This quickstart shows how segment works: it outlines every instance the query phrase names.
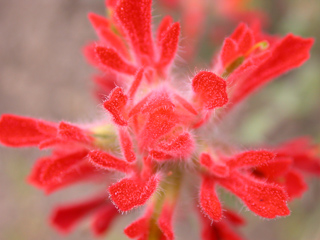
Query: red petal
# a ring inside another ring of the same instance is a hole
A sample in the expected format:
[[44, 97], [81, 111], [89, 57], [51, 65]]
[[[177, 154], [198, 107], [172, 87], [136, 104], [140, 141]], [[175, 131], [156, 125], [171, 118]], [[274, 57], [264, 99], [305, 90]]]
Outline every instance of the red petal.
[[93, 137], [89, 136], [89, 132], [82, 129], [78, 127], [65, 122], [60, 122], [58, 129], [58, 136], [65, 140], [71, 140], [84, 143], [87, 144], [89, 144], [93, 142]]
[[125, 158], [128, 162], [132, 162], [136, 160], [136, 158], [135, 154], [133, 150], [132, 142], [129, 134], [127, 130], [128, 129], [120, 128], [119, 128], [120, 146], [121, 144], [122, 151], [125, 157]]
[[123, 211], [127, 211], [139, 206], [145, 204], [146, 202], [152, 195], [155, 191], [157, 187], [159, 180], [158, 176], [152, 176], [145, 182], [141, 180], [134, 178], [127, 178], [123, 179], [109, 187], [110, 196], [112, 200], [119, 210]]
[[169, 65], [173, 60], [175, 56], [176, 52], [178, 48], [179, 39], [180, 31], [180, 24], [178, 23], [174, 23], [166, 32], [162, 34], [162, 38], [160, 42], [160, 49], [161, 47], [160, 54], [160, 58], [158, 62], [158, 68], [163, 69]]
[[216, 221], [220, 221], [222, 217], [222, 211], [220, 202], [216, 194], [215, 189], [215, 182], [214, 178], [204, 177], [202, 183], [200, 191], [200, 204], [201, 208], [206, 215], [212, 220]]
[[244, 152], [235, 156], [234, 158], [228, 161], [228, 165], [233, 168], [243, 167], [247, 167], [263, 165], [274, 159], [275, 155], [274, 153], [269, 151], [264, 150], [261, 150], [257, 151], [250, 151]]
[[308, 189], [308, 186], [304, 180], [303, 176], [299, 172], [292, 170], [285, 176], [285, 182], [286, 190], [288, 194], [290, 199], [297, 197], [298, 198], [302, 196], [304, 192]]
[[224, 106], [228, 101], [228, 97], [226, 91], [226, 82], [221, 78], [215, 74], [211, 72], [201, 71], [203, 72], [200, 72], [193, 78], [192, 83], [193, 90], [195, 93], [196, 98], [199, 99], [206, 109], [210, 110], [215, 108]]
[[158, 221], [158, 225], [160, 229], [165, 237], [166, 240], [174, 240], [174, 234], [172, 225], [172, 221], [174, 208], [173, 204], [165, 203], [163, 207], [160, 215]]
[[115, 71], [121, 73], [132, 75], [136, 74], [137, 69], [136, 67], [128, 63], [123, 59], [119, 56], [119, 55], [114, 49], [101, 46], [97, 46], [95, 49], [97, 55], [100, 60], [101, 64], [106, 67], [110, 68]]
[[93, 231], [96, 236], [99, 236], [107, 232], [109, 229], [112, 223], [117, 216], [119, 216], [119, 214], [116, 208], [111, 204], [104, 206], [103, 208], [98, 210], [96, 214], [94, 215], [93, 220], [91, 226]]
[[108, 97], [108, 100], [105, 101], [104, 104], [105, 109], [109, 111], [112, 115], [113, 117], [113, 121], [117, 124], [122, 126], [126, 126], [127, 124], [127, 120], [124, 118], [123, 113], [124, 108], [128, 100], [128, 98], [123, 92], [122, 88], [118, 87], [115, 87]]
[[189, 157], [192, 153], [194, 149], [194, 143], [193, 139], [190, 134], [191, 133], [185, 132], [170, 141], [166, 141], [159, 143], [158, 148], [162, 151], [176, 158], [185, 158]]
[[177, 119], [174, 113], [171, 109], [160, 108], [150, 114], [148, 119], [143, 129], [140, 133], [139, 138], [139, 146], [141, 149], [145, 149], [152, 145], [154, 142], [156, 140], [162, 136], [167, 133], [176, 125], [177, 121]]
[[135, 76], [135, 78], [128, 92], [128, 95], [131, 100], [133, 100], [135, 94], [138, 88], [139, 87], [143, 77], [144, 73], [144, 68], [141, 68], [137, 73]]
[[95, 165], [102, 168], [110, 170], [115, 170], [123, 172], [127, 172], [130, 171], [130, 166], [127, 162], [117, 158], [105, 152], [98, 150], [94, 150], [89, 153], [89, 155], [90, 161]]
[[122, 26], [128, 37], [130, 41], [137, 58], [140, 60], [140, 63], [144, 63], [145, 61], [152, 62], [154, 53], [152, 36], [151, 27], [151, 10], [152, 0], [146, 0], [144, 1], [120, 1], [115, 11], [115, 16], [118, 20], [120, 25]]
[[200, 164], [208, 169], [210, 172], [211, 173], [218, 177], [222, 177], [223, 178], [229, 176], [229, 171], [230, 173], [229, 167], [222, 162], [216, 162], [212, 159], [210, 155], [205, 153], [202, 153], [200, 156]]
[[40, 120], [8, 114], [1, 115], [0, 124], [0, 142], [4, 145], [12, 147], [16, 147], [35, 146], [39, 144], [40, 142], [52, 137], [56, 135], [56, 128], [55, 124], [48, 122]]
[[102, 197], [100, 196], [82, 202], [70, 204], [63, 206], [62, 206], [55, 208], [51, 217], [51, 224], [60, 231], [64, 233], [70, 232], [75, 226], [81, 220], [92, 212], [106, 203], [106, 197]]
[[288, 197], [283, 188], [279, 186], [263, 182], [251, 177], [244, 176], [233, 172], [227, 180], [221, 179], [218, 181], [225, 187], [242, 199], [249, 209], [259, 215], [266, 218], [274, 218], [278, 216], [286, 216], [290, 214], [290, 210], [288, 209], [287, 204]]

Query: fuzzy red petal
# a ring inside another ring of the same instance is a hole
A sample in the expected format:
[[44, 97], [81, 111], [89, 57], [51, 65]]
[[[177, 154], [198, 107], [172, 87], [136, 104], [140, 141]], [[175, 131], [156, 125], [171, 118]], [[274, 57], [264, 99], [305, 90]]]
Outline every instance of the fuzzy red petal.
[[228, 97], [226, 91], [226, 84], [225, 80], [215, 74], [211, 72], [202, 71], [195, 76], [192, 81], [192, 87], [196, 97], [203, 105], [205, 109], [211, 110], [215, 108], [224, 106], [228, 101]]
[[106, 201], [106, 197], [99, 196], [82, 202], [70, 204], [68, 205], [62, 206], [55, 208], [53, 212], [50, 221], [51, 219], [51, 224], [60, 231], [64, 233], [68, 233], [69, 232], [74, 228], [76, 224], [93, 211], [102, 206]]
[[0, 123], [0, 142], [4, 145], [12, 147], [19, 147], [34, 146], [38, 145], [42, 141], [43, 141], [51, 137], [56, 135], [57, 129], [55, 124], [48, 122], [31, 118], [18, 116], [9, 114], [5, 114], [1, 116]]
[[113, 121], [117, 124], [122, 126], [126, 126], [127, 125], [127, 121], [123, 115], [124, 108], [127, 103], [128, 99], [128, 98], [120, 87], [115, 87], [112, 91], [108, 97], [108, 98], [104, 103], [104, 108], [110, 112], [113, 117]]
[[150, 114], [148, 119], [144, 127], [140, 133], [139, 138], [139, 144], [140, 148], [144, 149], [152, 145], [156, 139], [157, 140], [160, 137], [167, 133], [176, 125], [177, 121], [177, 119], [174, 113], [171, 109], [164, 108], [160, 108]]
[[95, 49], [97, 55], [102, 65], [111, 69], [119, 73], [125, 73], [123, 74], [133, 75], [137, 72], [137, 68], [129, 63], [128, 63], [121, 57], [119, 55], [114, 49], [101, 46], [97, 46]]
[[143, 78], [144, 72], [144, 68], [141, 68], [136, 74], [133, 82], [128, 92], [128, 95], [131, 100], [133, 100], [135, 94]]
[[258, 215], [267, 218], [274, 218], [278, 216], [286, 216], [290, 214], [290, 211], [287, 206], [288, 197], [286, 193], [283, 188], [277, 185], [265, 183], [254, 178], [246, 176], [241, 175], [235, 172], [233, 172], [227, 180], [221, 179], [218, 181], [226, 188], [242, 199], [249, 209]]
[[99, 236], [106, 233], [109, 229], [112, 223], [119, 214], [117, 210], [112, 204], [109, 204], [98, 210], [97, 213], [93, 216], [93, 220], [91, 224], [91, 227], [93, 231], [96, 236]]
[[58, 136], [62, 138], [64, 140], [70, 140], [79, 142], [87, 144], [89, 144], [93, 142], [93, 137], [90, 136], [88, 131], [82, 129], [69, 123], [64, 122], [60, 122], [58, 129]]
[[122, 27], [131, 43], [137, 59], [139, 59], [141, 63], [145, 63], [146, 60], [149, 63], [153, 61], [154, 53], [154, 49], [151, 28], [151, 10], [152, 0], [145, 0], [143, 1], [120, 1], [115, 11], [115, 16], [119, 23]]
[[135, 154], [133, 150], [133, 147], [131, 139], [127, 129], [123, 128], [119, 128], [120, 146], [121, 144], [122, 151], [125, 158], [128, 162], [132, 162], [136, 160], [136, 158]]
[[166, 68], [173, 60], [176, 54], [178, 47], [179, 38], [180, 32], [180, 24], [178, 23], [174, 23], [166, 32], [162, 34], [162, 37], [160, 43], [160, 58], [158, 62], [158, 66], [161, 70], [162, 69]]
[[119, 210], [124, 211], [128, 211], [134, 208], [145, 204], [148, 199], [152, 196], [156, 189], [159, 181], [159, 178], [156, 176], [151, 176], [146, 182], [140, 179], [134, 178], [127, 178], [123, 179], [109, 187], [109, 191], [111, 199]]
[[275, 155], [274, 153], [269, 151], [263, 150], [258, 150], [256, 151], [250, 151], [244, 152], [235, 156], [235, 157], [231, 159], [227, 162], [230, 167], [234, 168], [243, 167], [247, 167], [263, 165], [274, 159]]
[[216, 221], [220, 221], [222, 217], [222, 210], [220, 202], [216, 194], [215, 187], [216, 184], [214, 179], [209, 177], [204, 177], [202, 181], [202, 183], [200, 191], [200, 205], [203, 212], [212, 220]]
[[194, 149], [194, 141], [192, 137], [189, 132], [185, 132], [170, 141], [166, 141], [159, 143], [158, 148], [162, 151], [176, 158], [185, 158], [189, 157], [192, 153]]
[[97, 166], [105, 169], [112, 170], [116, 170], [122, 172], [127, 172], [130, 170], [130, 166], [127, 162], [117, 158], [105, 152], [98, 150], [94, 150], [89, 153], [89, 158], [92, 163]]

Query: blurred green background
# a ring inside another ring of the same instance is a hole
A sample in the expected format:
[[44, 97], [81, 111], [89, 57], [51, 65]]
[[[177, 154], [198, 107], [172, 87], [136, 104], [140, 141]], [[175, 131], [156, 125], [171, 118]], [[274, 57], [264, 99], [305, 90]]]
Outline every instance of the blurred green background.
[[[105, 11], [103, 0], [76, 0], [72, 1], [60, 0], [0, 0], [0, 114], [11, 113], [56, 121], [63, 120], [82, 123], [91, 121], [101, 112], [99, 104], [94, 100], [91, 92], [92, 86], [90, 78], [94, 71], [83, 58], [81, 48], [96, 37], [86, 17], [89, 11], [104, 15]], [[230, 116], [223, 129], [231, 140], [246, 148], [264, 145], [272, 145], [300, 135], [310, 135], [320, 144], [320, 45], [318, 39], [320, 39], [320, 0], [289, 0], [275, 1], [252, 0], [251, 7], [266, 11], [270, 18], [269, 32], [283, 35], [290, 32], [306, 37], [314, 37], [316, 41], [311, 54], [311, 59], [299, 69], [294, 70], [273, 82], [251, 97]], [[60, 239], [77, 240], [94, 238], [88, 230], [88, 224], [84, 223], [70, 235], [63, 237], [50, 228], [47, 220], [52, 206], [65, 201], [76, 199], [94, 190], [92, 186], [81, 186], [64, 190], [49, 196], [28, 185], [25, 180], [35, 160], [43, 154], [36, 149], [16, 149], [0, 147], [0, 240], [55, 240]], [[320, 184], [319, 180], [310, 178], [310, 189], [302, 198], [291, 203], [292, 216], [270, 221], [254, 216], [239, 205], [238, 209], [248, 217], [248, 226], [241, 230], [247, 238], [253, 240], [320, 240]], [[128, 224], [130, 216], [118, 222], [106, 239], [127, 239], [116, 235], [118, 231]], [[202, 61], [194, 64], [200, 69], [209, 66]], [[158, 16], [164, 16], [163, 12], [154, 7]], [[212, 49], [208, 50], [212, 54], [218, 47], [211, 44]], [[209, 59], [207, 55], [202, 58]]]

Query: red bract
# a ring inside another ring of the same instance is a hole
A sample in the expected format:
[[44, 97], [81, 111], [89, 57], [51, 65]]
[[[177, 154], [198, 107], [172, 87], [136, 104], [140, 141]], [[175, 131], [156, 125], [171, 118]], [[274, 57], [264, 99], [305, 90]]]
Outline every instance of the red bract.
[[[118, 0], [105, 2], [110, 9], [108, 19], [91, 13], [89, 18], [99, 38], [98, 43], [92, 43], [84, 49], [89, 61], [100, 70], [102, 76], [96, 76], [97, 93], [103, 101], [103, 109], [107, 115], [94, 124], [78, 125], [65, 122], [56, 123], [8, 114], [3, 115], [0, 120], [0, 141], [3, 145], [14, 147], [37, 146], [41, 149], [52, 149], [51, 155], [39, 159], [35, 164], [28, 179], [30, 183], [48, 193], [81, 182], [102, 183], [107, 192], [86, 201], [56, 208], [51, 219], [53, 225], [63, 232], [70, 232], [78, 222], [87, 216], [92, 215], [91, 227], [95, 235], [100, 235], [107, 231], [120, 212], [128, 212], [145, 206], [145, 212], [143, 216], [129, 225], [124, 231], [129, 238], [163, 240], [174, 240], [176, 213], [181, 207], [178, 200], [183, 188], [183, 203], [191, 202], [191, 207], [197, 205], [201, 221], [201, 240], [242, 240], [232, 227], [243, 224], [243, 220], [225, 207], [219, 189], [223, 188], [240, 199], [248, 209], [257, 215], [270, 219], [291, 214], [286, 202], [302, 195], [307, 188], [303, 173], [320, 174], [319, 148], [307, 139], [298, 139], [268, 150], [252, 150], [242, 151], [224, 140], [223, 134], [212, 130], [228, 111], [251, 93], [274, 78], [300, 65], [307, 60], [313, 40], [290, 35], [283, 38], [269, 36], [261, 32], [257, 27], [251, 28], [241, 23], [231, 36], [226, 38], [212, 70], [197, 71], [190, 82], [179, 88], [178, 75], [172, 73], [172, 66], [177, 52], [181, 26], [167, 16], [161, 22], [154, 37], [152, 32], [151, 1]], [[196, 17], [188, 20], [190, 26], [182, 26], [190, 35], [198, 33], [201, 29], [195, 29], [202, 21], [203, 5], [193, 0], [182, 3], [188, 6], [186, 15]], [[198, 195], [197, 204], [192, 200]]]

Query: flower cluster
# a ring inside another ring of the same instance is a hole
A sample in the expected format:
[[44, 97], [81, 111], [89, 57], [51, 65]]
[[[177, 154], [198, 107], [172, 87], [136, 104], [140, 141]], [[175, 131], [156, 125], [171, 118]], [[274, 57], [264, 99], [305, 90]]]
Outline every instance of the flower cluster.
[[85, 47], [85, 54], [91, 64], [99, 69], [100, 75], [95, 77], [97, 95], [103, 100], [106, 118], [98, 123], [82, 126], [64, 122], [57, 123], [9, 114], [2, 115], [0, 122], [0, 143], [10, 147], [27, 147], [36, 146], [42, 149], [52, 149], [51, 155], [37, 160], [28, 179], [31, 184], [49, 193], [70, 185], [86, 181], [104, 184], [114, 178], [113, 172], [119, 172], [119, 179], [107, 187], [108, 193], [103, 192], [79, 202], [57, 207], [51, 217], [52, 225], [63, 232], [70, 232], [80, 220], [91, 215], [93, 232], [97, 235], [105, 233], [109, 228], [111, 223], [122, 214], [145, 204], [145, 209], [142, 216], [124, 229], [125, 234], [131, 239], [175, 239], [174, 226], [182, 190], [190, 196], [189, 206], [197, 211], [202, 227], [202, 240], [220, 239], [229, 240], [243, 239], [234, 228], [245, 223], [243, 219], [226, 206], [222, 206], [216, 188], [223, 188], [235, 195], [256, 215], [269, 219], [289, 215], [288, 201], [301, 196], [307, 188], [304, 173], [320, 175], [320, 160], [317, 156], [318, 148], [307, 138], [298, 138], [277, 147], [243, 151], [237, 147], [219, 140], [218, 136], [207, 132], [205, 126], [212, 124], [217, 125], [232, 108], [262, 86], [282, 74], [303, 64], [308, 58], [313, 39], [306, 39], [290, 34], [282, 38], [265, 34], [257, 25], [250, 27], [243, 23], [239, 24], [230, 37], [226, 38], [218, 55], [214, 57], [214, 66], [210, 70], [197, 72], [189, 84], [182, 89], [177, 88], [178, 81], [172, 73], [172, 65], [178, 49], [181, 25], [169, 16], [163, 18], [154, 35], [152, 31], [151, 0], [120, 0], [106, 2], [110, 12], [109, 19], [90, 12], [89, 18], [100, 40]]

